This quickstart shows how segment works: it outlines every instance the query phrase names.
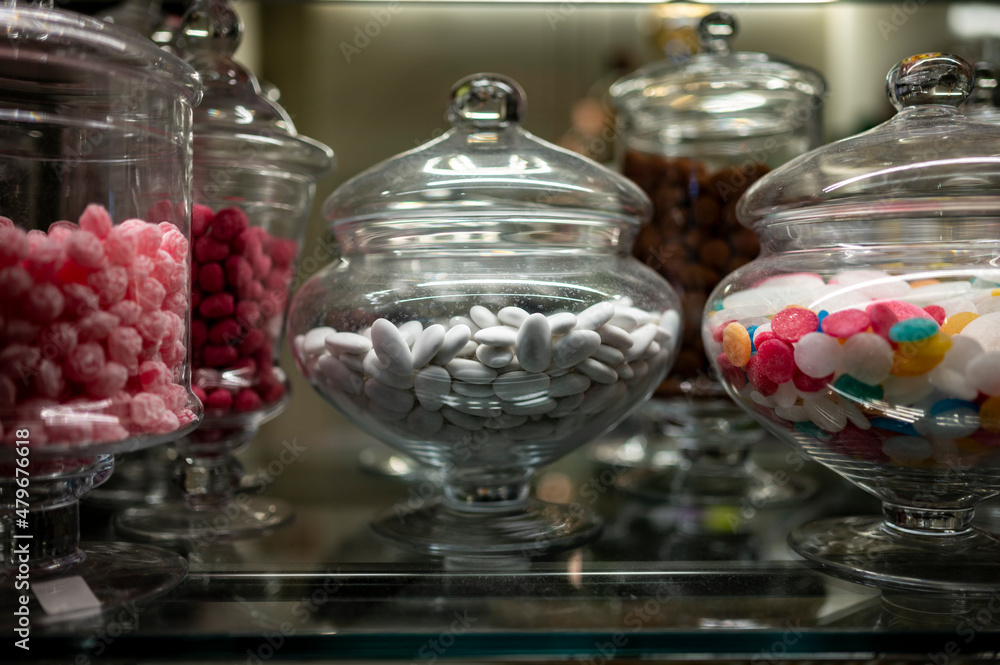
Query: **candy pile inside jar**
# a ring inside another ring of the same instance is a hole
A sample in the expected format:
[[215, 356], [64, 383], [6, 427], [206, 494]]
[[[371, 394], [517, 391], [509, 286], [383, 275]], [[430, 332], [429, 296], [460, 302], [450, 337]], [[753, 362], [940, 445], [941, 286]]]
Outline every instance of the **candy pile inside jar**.
[[193, 390], [205, 406], [207, 415], [234, 412], [251, 412], [280, 401], [285, 393], [284, 378], [274, 367], [275, 346], [280, 338], [288, 291], [298, 246], [295, 241], [274, 236], [262, 228], [251, 226], [245, 213], [236, 207], [215, 211], [205, 205], [194, 205], [192, 217], [192, 233], [194, 241], [194, 262], [192, 268], [192, 342]]
[[188, 302], [187, 275], [188, 239], [170, 222], [155, 224], [133, 218], [114, 225], [105, 207], [89, 204], [77, 222], [58, 221], [45, 230], [25, 231], [8, 218], [0, 218], [0, 310], [2, 314], [3, 347], [0, 353], [0, 410], [4, 413], [2, 433], [8, 443], [17, 428], [30, 428], [32, 444], [119, 441], [132, 435], [169, 433], [197, 419], [188, 407], [188, 392], [181, 383], [187, 352], [184, 336]]
[[347, 395], [361, 408], [400, 428], [403, 436], [429, 436], [458, 442], [470, 432], [484, 430], [498, 432], [516, 441], [574, 430], [584, 419], [613, 409], [626, 399], [629, 389], [648, 378], [651, 364], [662, 367], [672, 353], [680, 322], [676, 311], [652, 312], [632, 307], [627, 300], [598, 303], [577, 313], [565, 311], [545, 315], [509, 305], [495, 312], [481, 304], [471, 307], [468, 314], [426, 324], [412, 320], [397, 326], [382, 318], [355, 333], [320, 326], [293, 340], [298, 359], [316, 386]]
[[655, 205], [652, 222], [642, 228], [635, 244], [635, 255], [670, 281], [681, 294], [685, 325], [681, 348], [670, 376], [691, 379], [708, 370], [699, 325], [707, 297], [723, 276], [754, 259], [759, 254], [759, 243], [753, 231], [739, 224], [735, 215], [735, 206], [742, 193], [771, 169], [765, 164], [749, 161], [744, 164], [712, 170], [703, 161], [682, 157], [665, 157], [629, 150], [624, 157], [623, 173], [647, 192]]
[[843, 455], [900, 465], [970, 464], [1000, 444], [1000, 273], [994, 271], [957, 279], [909, 278], [872, 270], [838, 272], [827, 281], [815, 274], [792, 274], [769, 278], [749, 289], [724, 297], [706, 320], [718, 366], [727, 382], [769, 419], [818, 440]]

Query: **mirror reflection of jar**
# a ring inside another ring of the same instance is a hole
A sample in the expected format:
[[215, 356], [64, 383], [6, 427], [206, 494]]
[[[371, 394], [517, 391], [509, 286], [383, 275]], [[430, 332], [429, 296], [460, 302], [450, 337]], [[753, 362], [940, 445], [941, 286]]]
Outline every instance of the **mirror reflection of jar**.
[[667, 278], [680, 293], [686, 323], [679, 356], [672, 373], [660, 388], [662, 395], [709, 392], [711, 384], [700, 335], [700, 317], [707, 296], [722, 277], [755, 258], [760, 250], [756, 235], [736, 222], [735, 205], [741, 194], [762, 174], [820, 144], [821, 108], [826, 84], [817, 73], [759, 53], [730, 51], [730, 42], [736, 31], [735, 21], [725, 13], [713, 13], [703, 18], [698, 30], [703, 51], [684, 62], [666, 60], [648, 65], [616, 83], [610, 91], [619, 116], [620, 148], [623, 172], [649, 194], [654, 204], [653, 221], [642, 228], [635, 247], [635, 256]]

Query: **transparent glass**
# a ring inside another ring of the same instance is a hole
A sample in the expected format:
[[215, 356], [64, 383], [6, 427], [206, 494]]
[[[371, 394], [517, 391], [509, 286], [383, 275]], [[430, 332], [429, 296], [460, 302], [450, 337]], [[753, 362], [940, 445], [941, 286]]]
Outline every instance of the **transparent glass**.
[[795, 496], [792, 486], [777, 495], [767, 473], [749, 462], [748, 447], [765, 433], [735, 439], [718, 429], [715, 420], [739, 420], [742, 416], [710, 373], [701, 339], [700, 320], [708, 295], [724, 275], [754, 259], [760, 250], [755, 232], [738, 224], [735, 212], [739, 198], [755, 181], [773, 169], [819, 144], [825, 83], [818, 74], [760, 53], [732, 52], [730, 44], [736, 33], [736, 21], [729, 15], [718, 11], [703, 18], [698, 28], [702, 51], [687, 60], [660, 61], [643, 68], [615, 83], [610, 92], [619, 117], [619, 159], [623, 174], [638, 184], [654, 201], [653, 219], [641, 228], [633, 251], [636, 257], [668, 279], [680, 294], [685, 324], [677, 363], [656, 394], [657, 403], [642, 411], [651, 422], [629, 440], [631, 449], [621, 449], [613, 439], [599, 443], [591, 453], [596, 459], [639, 468], [632, 482], [623, 483], [646, 495], [657, 489], [658, 496], [676, 501], [728, 502], [745, 496], [758, 505]]
[[536, 139], [520, 127], [525, 97], [515, 82], [495, 74], [478, 74], [456, 83], [449, 112], [454, 127], [439, 139], [375, 167], [346, 183], [326, 201], [325, 212], [343, 249], [343, 258], [308, 281], [294, 298], [287, 325], [297, 364], [319, 393], [365, 431], [444, 474], [444, 496], [397, 508], [374, 526], [379, 533], [422, 552], [461, 554], [540, 554], [576, 546], [598, 534], [599, 520], [581, 507], [548, 504], [529, 498], [529, 481], [534, 471], [611, 427], [651, 394], [672, 362], [679, 325], [677, 296], [665, 281], [629, 256], [635, 231], [649, 204], [635, 185], [590, 161]]
[[174, 49], [203, 77], [205, 98], [193, 116], [194, 204], [192, 220], [192, 366], [194, 391], [205, 406], [205, 417], [197, 432], [176, 441], [182, 497], [153, 506], [139, 506], [122, 513], [116, 523], [119, 530], [138, 538], [168, 541], [253, 535], [291, 520], [291, 507], [260, 496], [233, 498], [243, 472], [232, 453], [251, 442], [262, 424], [282, 412], [289, 398], [289, 380], [277, 364], [288, 294], [318, 178], [333, 171], [333, 152], [326, 146], [298, 134], [286, 112], [262, 93], [258, 80], [232, 59], [242, 33], [241, 22], [226, 0], [204, 0], [194, 3], [185, 15]]
[[[190, 432], [201, 417], [201, 406], [191, 393], [188, 348], [190, 283], [189, 266], [192, 107], [201, 99], [201, 83], [193, 69], [129, 31], [72, 13], [10, 4], [0, 6], [0, 257], [0, 561], [6, 573], [30, 569], [32, 585], [78, 577], [92, 594], [85, 607], [66, 606], [45, 614], [44, 622], [70, 621], [79, 613], [94, 614], [162, 593], [183, 580], [187, 565], [180, 557], [153, 548], [79, 545], [78, 501], [111, 474], [113, 453], [150, 447]], [[163, 566], [146, 581], [135, 581], [135, 559]], [[13, 595], [14, 576], [3, 574], [4, 602]]]
[[1000, 161], [991, 150], [1000, 134], [998, 127], [970, 121], [955, 110], [971, 89], [972, 67], [954, 56], [929, 54], [904, 60], [888, 74], [887, 90], [900, 113], [875, 129], [806, 154], [763, 178], [742, 200], [738, 214], [762, 237], [762, 256], [727, 277], [710, 297], [703, 322], [704, 341], [730, 395], [772, 432], [883, 501], [884, 518], [836, 520], [796, 528], [790, 542], [798, 552], [845, 575], [888, 586], [980, 591], [998, 584], [997, 540], [970, 525], [976, 504], [1000, 492], [1000, 468], [997, 463], [1000, 350], [1000, 283], [998, 230]]

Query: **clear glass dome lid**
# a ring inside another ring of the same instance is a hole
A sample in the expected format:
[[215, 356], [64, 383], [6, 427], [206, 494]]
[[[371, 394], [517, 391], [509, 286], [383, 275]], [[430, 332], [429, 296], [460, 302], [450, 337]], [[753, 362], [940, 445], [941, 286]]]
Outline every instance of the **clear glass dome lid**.
[[973, 67], [961, 58], [949, 54], [932, 53], [913, 56], [897, 64], [887, 75], [886, 92], [898, 112], [894, 117], [869, 131], [823, 146], [789, 162], [757, 181], [741, 199], [736, 213], [743, 224], [754, 228], [801, 221], [853, 221], [867, 225], [878, 220], [971, 218], [996, 217], [1000, 212], [1000, 126], [974, 121], [957, 111], [973, 88]]
[[703, 17], [697, 29], [702, 51], [684, 61], [670, 60], [654, 62], [619, 80], [610, 89], [611, 100], [632, 128], [664, 127], [664, 142], [694, 138], [743, 137], [785, 132], [803, 126], [820, 107], [826, 86], [822, 76], [810, 69], [791, 64], [763, 53], [731, 51], [731, 42], [737, 31], [736, 19], [724, 12], [715, 12]]
[[[37, 99], [50, 93], [84, 95], [89, 90], [100, 90], [110, 71], [115, 75], [133, 79], [144, 88], [137, 91], [137, 95], [149, 90], [151, 85], [162, 90], [172, 89], [192, 107], [201, 100], [202, 87], [198, 74], [180, 59], [163, 51], [150, 41], [130, 30], [73, 12], [52, 9], [52, 2], [31, 3], [22, 1], [8, 0], [0, 3], [0, 86], [10, 100], [22, 92], [30, 99]], [[116, 115], [128, 111], [130, 99], [125, 98], [111, 111]]]
[[626, 252], [635, 233], [652, 212], [647, 196], [630, 181], [588, 159], [533, 136], [521, 127], [525, 106], [525, 94], [516, 82], [499, 74], [481, 73], [461, 79], [452, 89], [448, 115], [452, 128], [433, 141], [384, 161], [344, 183], [325, 201], [323, 216], [332, 224], [340, 241], [350, 248], [350, 235], [360, 226], [387, 225], [429, 229], [463, 224], [487, 240], [490, 231], [508, 238], [524, 224], [549, 222], [597, 229], [612, 235]]
[[256, 77], [232, 58], [244, 34], [242, 22], [227, 0], [194, 0], [184, 17], [173, 46], [179, 55], [198, 71], [204, 83], [205, 94], [201, 105], [194, 113], [195, 160], [212, 159], [232, 160], [234, 153], [244, 157], [249, 153], [258, 155], [261, 148], [266, 149], [266, 161], [283, 170], [298, 171], [317, 179], [330, 172], [335, 164], [332, 149], [308, 137], [300, 136], [287, 112], [264, 92]]

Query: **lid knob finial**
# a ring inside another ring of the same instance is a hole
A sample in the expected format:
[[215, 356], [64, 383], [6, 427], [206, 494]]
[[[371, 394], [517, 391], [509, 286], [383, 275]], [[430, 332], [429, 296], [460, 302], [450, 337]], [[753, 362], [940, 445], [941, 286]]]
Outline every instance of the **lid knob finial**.
[[476, 128], [487, 129], [491, 128], [498, 129], [511, 124], [519, 124], [523, 118], [526, 97], [524, 91], [516, 81], [502, 75], [493, 73], [480, 73], [463, 78], [453, 86], [448, 111], [448, 119], [454, 125], [470, 125]]
[[730, 52], [730, 42], [735, 37], [737, 30], [736, 20], [731, 14], [724, 12], [713, 12], [701, 19], [698, 28], [698, 35], [703, 51], [711, 53], [725, 54]]
[[183, 17], [180, 31], [184, 41], [184, 49], [190, 53], [201, 51], [209, 51], [233, 54], [239, 45], [242, 37], [243, 29], [242, 21], [231, 6], [229, 0], [194, 0]]
[[973, 86], [974, 74], [972, 65], [958, 56], [941, 53], [929, 53], [911, 56], [899, 63], [889, 71], [886, 81], [886, 92], [891, 102], [898, 111], [906, 107], [929, 105], [944, 105], [957, 107], [963, 103], [970, 93]]

